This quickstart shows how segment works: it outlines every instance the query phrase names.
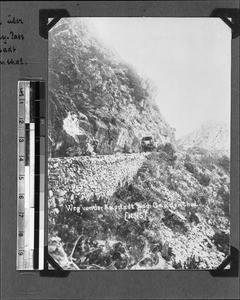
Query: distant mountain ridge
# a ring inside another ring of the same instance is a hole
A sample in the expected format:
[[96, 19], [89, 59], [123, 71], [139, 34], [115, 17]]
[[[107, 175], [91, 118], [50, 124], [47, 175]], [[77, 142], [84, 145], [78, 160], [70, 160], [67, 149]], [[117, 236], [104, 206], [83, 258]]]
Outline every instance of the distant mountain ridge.
[[187, 149], [193, 147], [200, 147], [216, 154], [230, 156], [230, 126], [227, 122], [221, 121], [209, 120], [211, 121], [206, 122], [200, 127], [189, 134], [177, 140], [177, 144], [184, 149]]

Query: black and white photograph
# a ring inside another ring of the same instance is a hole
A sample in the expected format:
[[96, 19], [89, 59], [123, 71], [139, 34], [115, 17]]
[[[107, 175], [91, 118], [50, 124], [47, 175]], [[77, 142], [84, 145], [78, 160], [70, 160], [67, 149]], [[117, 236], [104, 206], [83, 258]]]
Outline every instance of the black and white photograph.
[[216, 268], [228, 257], [230, 249], [230, 147], [231, 99], [231, 30], [220, 18], [128, 17], [64, 17], [49, 31], [48, 44], [48, 243], [48, 252], [63, 270], [211, 270]]

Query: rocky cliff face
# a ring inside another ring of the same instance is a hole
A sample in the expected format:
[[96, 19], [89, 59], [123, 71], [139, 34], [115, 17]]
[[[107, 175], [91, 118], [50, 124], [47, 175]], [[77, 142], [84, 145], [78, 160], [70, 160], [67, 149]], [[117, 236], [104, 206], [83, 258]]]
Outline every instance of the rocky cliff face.
[[63, 19], [49, 32], [49, 155], [53, 157], [66, 156], [76, 156], [85, 154], [89, 152], [95, 152], [99, 154], [112, 154], [118, 152], [139, 152], [140, 141], [143, 136], [152, 136], [159, 145], [168, 142], [174, 142], [174, 129], [170, 127], [164, 119], [154, 101], [154, 90], [149, 81], [140, 78], [134, 69], [122, 62], [119, 57], [103, 45], [86, 26], [83, 22], [75, 19]]
[[230, 124], [226, 124], [225, 122], [217, 121], [209, 121], [204, 124], [199, 128], [194, 131], [188, 135], [182, 138], [177, 141], [178, 145], [185, 149], [193, 147], [200, 147], [205, 149], [215, 154], [222, 155], [226, 155], [230, 158]]

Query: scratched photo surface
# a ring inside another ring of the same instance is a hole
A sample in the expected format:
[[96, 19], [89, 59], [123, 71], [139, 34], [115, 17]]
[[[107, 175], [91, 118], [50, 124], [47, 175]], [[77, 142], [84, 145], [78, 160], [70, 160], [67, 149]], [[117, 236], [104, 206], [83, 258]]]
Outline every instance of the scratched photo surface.
[[231, 29], [219, 19], [205, 18], [63, 18], [49, 31], [48, 86], [48, 252], [62, 268], [68, 270], [203, 270], [217, 268], [229, 254], [230, 218], [230, 104]]

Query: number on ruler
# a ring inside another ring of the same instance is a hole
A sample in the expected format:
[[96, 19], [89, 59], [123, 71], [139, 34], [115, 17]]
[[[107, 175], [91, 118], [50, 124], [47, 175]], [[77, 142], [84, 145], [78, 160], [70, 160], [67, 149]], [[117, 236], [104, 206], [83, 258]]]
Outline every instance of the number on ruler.
[[19, 124], [24, 124], [24, 119], [23, 118], [19, 118]]
[[19, 217], [23, 218], [24, 217], [24, 213], [19, 213]]
[[24, 142], [24, 138], [19, 138], [19, 142]]
[[24, 158], [23, 157], [19, 157], [19, 161], [24, 161]]
[[19, 195], [19, 199], [24, 199], [24, 195]]
[[19, 97], [24, 96], [24, 90], [25, 89], [21, 88], [19, 90]]
[[19, 237], [23, 237], [24, 236], [24, 232], [19, 232]]
[[18, 250], [18, 255], [22, 256], [24, 253], [23, 249], [22, 251], [21, 249], [19, 252]]
[[24, 176], [19, 176], [19, 180], [24, 180]]

